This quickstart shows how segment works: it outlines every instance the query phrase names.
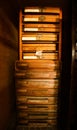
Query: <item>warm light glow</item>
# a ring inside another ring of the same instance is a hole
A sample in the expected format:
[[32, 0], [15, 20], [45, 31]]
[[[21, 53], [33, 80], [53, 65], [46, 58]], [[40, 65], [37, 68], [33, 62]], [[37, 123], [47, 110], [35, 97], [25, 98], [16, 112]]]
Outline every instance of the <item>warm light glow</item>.
[[28, 40], [36, 40], [36, 37], [22, 37], [22, 39], [23, 41]]
[[27, 12], [34, 12], [39, 13], [37, 12], [42, 12], [55, 13], [60, 13], [60, 9], [59, 8], [47, 7], [42, 8], [38, 7], [26, 7], [24, 10], [25, 14]]
[[59, 22], [60, 18], [59, 15], [52, 15], [54, 16], [50, 15], [39, 15], [41, 16], [37, 15], [25, 15], [24, 18], [25, 23], [26, 21], [30, 21], [34, 22], [32, 21], [37, 22], [41, 22], [39, 21], [44, 22]]
[[24, 31], [38, 31], [38, 28], [24, 28]]
[[75, 50], [76, 49], [72, 48], [72, 57], [76, 56], [75, 55]]
[[37, 31], [35, 32], [39, 31], [44, 32], [42, 31], [50, 32], [48, 31], [54, 32], [58, 32], [60, 30], [57, 28], [45, 27], [33, 28], [32, 26], [31, 28], [29, 27], [25, 28], [27, 27], [24, 27], [24, 31]]
[[37, 56], [23, 56], [23, 59], [37, 59]]
[[24, 12], [40, 12], [40, 10], [38, 9], [24, 9]]
[[37, 18], [24, 18], [24, 21], [39, 21], [39, 19]]
[[28, 33], [22, 36], [22, 41], [29, 40], [48, 40], [57, 41], [57, 35], [53, 33], [49, 34], [50, 33], [46, 34], [48, 33], [38, 33], [40, 34], [34, 33], [29, 33], [31, 34]]
[[54, 59], [52, 60], [57, 59], [58, 59], [58, 54], [56, 53], [42, 53], [41, 49], [40, 51], [36, 51], [36, 53], [23, 53], [23, 59]]

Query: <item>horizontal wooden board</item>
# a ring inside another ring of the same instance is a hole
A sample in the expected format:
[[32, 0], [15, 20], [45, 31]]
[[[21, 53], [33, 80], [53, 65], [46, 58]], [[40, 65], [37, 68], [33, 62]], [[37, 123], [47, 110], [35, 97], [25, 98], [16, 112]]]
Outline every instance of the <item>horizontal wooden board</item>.
[[41, 41], [39, 40], [43, 41], [46, 40], [47, 41], [51, 41], [49, 40], [54, 41], [58, 41], [58, 35], [53, 33], [30, 33], [26, 32], [28, 33], [23, 33], [22, 36], [22, 41], [29, 41], [27, 40], [32, 41], [39, 41], [37, 40]]
[[38, 69], [40, 68], [41, 69], [48, 69], [52, 70], [60, 68], [59, 67], [59, 61], [50, 60], [46, 59], [40, 60], [42, 59], [35, 60], [37, 59], [28, 59], [30, 60], [26, 60], [22, 61], [24, 60], [20, 61], [16, 61], [16, 66], [15, 64], [16, 69], [23, 69], [21, 70], [28, 69], [36, 69], [34, 68]]
[[19, 122], [19, 124], [30, 124], [30, 125], [34, 123], [37, 127], [38, 122], [40, 126], [41, 125], [45, 125], [44, 124], [46, 125], [46, 122], [48, 124], [52, 124], [53, 125], [57, 123], [57, 120], [56, 119], [50, 120], [39, 120], [41, 119], [35, 120], [37, 119], [33, 120], [30, 120], [26, 119], [28, 120], [24, 119], [20, 119]]
[[58, 89], [37, 89], [39, 88], [35, 89], [33, 88], [31, 89], [27, 88], [29, 89], [24, 88], [26, 89], [19, 88], [21, 89], [16, 89], [16, 91], [17, 95], [24, 96], [37, 96], [35, 97], [41, 96], [39, 97], [43, 96], [45, 97], [48, 96], [58, 96]]
[[58, 15], [51, 15], [41, 14], [43, 15], [39, 14], [35, 15], [34, 14], [30, 15], [31, 14], [25, 14], [23, 18], [23, 22], [59, 22], [60, 18], [60, 16]]
[[[51, 28], [57, 30], [55, 29], [59, 29], [60, 28], [59, 24], [54, 24], [50, 23], [52, 24], [48, 23], [23, 23], [21, 24], [25, 27], [23, 28]], [[56, 32], [57, 31], [55, 31], [55, 32]]]
[[24, 125], [20, 125], [18, 124], [16, 128], [16, 130], [23, 130], [21, 129], [28, 130], [34, 130], [32, 129], [40, 130], [38, 129], [43, 130], [53, 130], [51, 129], [56, 130], [57, 126], [57, 124], [55, 125], [51, 125], [45, 124], [41, 125], [38, 123], [37, 125], [33, 123], [33, 124]]
[[24, 27], [22, 31], [27, 32], [59, 32], [59, 29], [49, 28], [51, 27], [47, 28], [42, 28], [44, 27], [40, 28], [26, 28]]
[[42, 53], [42, 51], [36, 51], [36, 53], [23, 53], [23, 57], [22, 55], [23, 59], [45, 59], [58, 60], [58, 53]]
[[39, 113], [34, 112], [36, 113], [30, 113], [29, 111], [29, 113], [18, 111], [17, 113], [17, 117], [28, 119], [41, 119], [39, 118], [43, 119], [47, 118], [45, 119], [56, 119], [57, 117], [57, 113], [52, 113], [54, 112], [50, 113], [41, 112]]
[[30, 13], [32, 12], [37, 13], [41, 12], [42, 14], [42, 12], [45, 13], [43, 12], [48, 13], [60, 13], [60, 9], [59, 8], [47, 7], [39, 8], [41, 7], [25, 7], [24, 10], [25, 13], [31, 12]]
[[42, 115], [34, 116], [36, 115], [32, 116], [24, 116], [20, 115], [22, 116], [18, 115], [17, 117], [22, 119], [29, 120], [56, 120], [57, 117], [53, 117], [53, 118], [47, 115], [46, 117], [46, 115]]
[[16, 116], [20, 119], [31, 120], [56, 120], [57, 117], [53, 117], [53, 118], [47, 115], [42, 115], [34, 116], [36, 115], [32, 116], [21, 116], [23, 115], [19, 116], [21, 115]]
[[[57, 69], [54, 70], [47, 68], [48, 69], [44, 68], [45, 69], [41, 68], [36, 69], [38, 68], [31, 68], [27, 69], [29, 68], [22, 70], [24, 69], [20, 69], [16, 68], [15, 73], [15, 74], [19, 72], [19, 73], [26, 73], [30, 72], [34, 73], [32, 72], [37, 73], [48, 72], [46, 73], [51, 72], [53, 75], [53, 73], [58, 74], [59, 74], [59, 70]], [[20, 75], [21, 75], [22, 74], [20, 74]]]
[[45, 52], [52, 51], [56, 51], [56, 44], [22, 44], [22, 51], [24, 52], [28, 52], [32, 51], [30, 52], [35, 51], [43, 51], [41, 52], [47, 51]]
[[[38, 105], [43, 104], [41, 105], [50, 104], [57, 104], [57, 97], [33, 97], [23, 96], [17, 95], [16, 97], [16, 101], [22, 103], [31, 104], [29, 105], [34, 104]], [[34, 94], [34, 96], [35, 96], [35, 95]]]
[[25, 79], [27, 80], [21, 79], [23, 80], [16, 80], [16, 88], [23, 88], [21, 89], [25, 88], [23, 89], [27, 88], [25, 89], [29, 88], [28, 89], [34, 88], [35, 90], [35, 88], [42, 89], [54, 88], [58, 88], [59, 84], [59, 80], [57, 79], [53, 80], [55, 79], [47, 79], [49, 80], [45, 79], [40, 79], [42, 80], [38, 79], [39, 80], [31, 79]]
[[21, 79], [24, 78], [30, 79], [28, 78], [32, 79], [30, 78], [34, 79], [33, 78], [37, 79], [40, 78], [44, 79], [47, 78], [48, 79], [49, 78], [50, 79], [59, 78], [59, 72], [57, 71], [49, 71], [51, 70], [47, 71], [46, 70], [44, 71], [39, 69], [39, 71], [35, 70], [37, 71], [33, 70], [27, 70], [23, 71], [25, 70], [21, 71], [22, 70], [18, 71], [20, 70], [16, 71], [15, 76], [15, 77], [20, 79], [21, 77]]
[[43, 112], [47, 113], [51, 112], [49, 113], [54, 112], [52, 113], [56, 112], [57, 114], [58, 105], [57, 104], [55, 105], [56, 104], [52, 105], [54, 104], [50, 105], [49, 104], [43, 105], [45, 104], [39, 105], [34, 104], [36, 105], [28, 105], [25, 103], [17, 102], [16, 106], [18, 111], [21, 112], [23, 111], [27, 113], [36, 113], [37, 112], [38, 113]]
[[45, 27], [38, 27], [40, 28], [36, 27], [37, 28], [33, 27], [26, 27], [24, 25], [22, 31], [27, 32], [59, 32], [59, 29], [57, 28]]

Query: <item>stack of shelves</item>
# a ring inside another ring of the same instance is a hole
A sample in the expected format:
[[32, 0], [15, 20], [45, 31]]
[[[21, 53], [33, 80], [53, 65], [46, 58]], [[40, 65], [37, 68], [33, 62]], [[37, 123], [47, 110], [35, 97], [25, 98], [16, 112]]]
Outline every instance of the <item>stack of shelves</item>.
[[36, 129], [41, 129], [45, 128], [46, 129], [50, 129], [52, 128], [53, 130], [57, 128], [57, 124], [58, 106], [58, 94], [60, 78], [60, 72], [61, 52], [61, 21], [62, 17], [61, 14], [61, 10], [58, 8], [44, 7], [46, 8], [32, 7], [26, 7], [20, 11], [19, 38], [19, 59], [16, 63], [15, 68], [16, 72], [15, 77], [16, 75], [16, 99], [17, 113], [17, 117], [18, 129]]

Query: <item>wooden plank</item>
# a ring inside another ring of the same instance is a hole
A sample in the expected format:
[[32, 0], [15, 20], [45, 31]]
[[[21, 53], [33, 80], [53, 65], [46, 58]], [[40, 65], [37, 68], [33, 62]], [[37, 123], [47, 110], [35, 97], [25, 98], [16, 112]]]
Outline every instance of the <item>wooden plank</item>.
[[47, 125], [49, 124], [40, 125], [39, 123], [36, 125], [32, 124], [24, 125], [20, 125], [18, 124], [16, 128], [16, 130], [23, 130], [21, 129], [27, 130], [31, 130], [35, 129], [38, 130], [36, 129], [40, 130], [38, 129], [43, 130], [53, 130], [51, 129], [56, 130], [57, 126], [58, 125]]
[[51, 28], [50, 27], [46, 28], [47, 27], [43, 28], [44, 27], [38, 28], [33, 28], [29, 27], [31, 28], [27, 27], [29, 28], [23, 27], [23, 31], [26, 32], [59, 32], [59, 29]]
[[25, 16], [24, 14], [23, 22], [59, 22], [60, 16], [58, 15], [45, 15], [47, 14], [39, 15], [40, 14], [35, 15], [31, 14], [33, 15], [26, 14]]
[[57, 104], [57, 97], [33, 97], [23, 96], [17, 95], [16, 97], [16, 101], [22, 103], [31, 104], [29, 105], [33, 104], [32, 105], [34, 104], [39, 105], [43, 104], [41, 105], [50, 104]]
[[57, 120], [53, 119], [55, 120], [39, 120], [41, 119], [35, 120], [37, 119], [33, 120], [24, 119], [20, 119], [19, 122], [19, 124], [27, 124], [32, 125], [33, 124], [37, 126], [37, 124], [42, 125], [50, 124], [51, 125], [55, 125], [57, 122]]
[[22, 86], [22, 90], [24, 88], [25, 89], [29, 88], [28, 89], [34, 88], [35, 90], [35, 88], [42, 89], [55, 88], [57, 88], [59, 86], [59, 82], [58, 79], [53, 80], [55, 79], [47, 79], [49, 80], [45, 79], [37, 79], [39, 80], [31, 79], [25, 79], [27, 80], [21, 79], [23, 80], [16, 80], [16, 88], [21, 88]]
[[57, 41], [58, 39], [57, 40], [58, 36], [59, 35], [52, 33], [36, 33], [32, 32], [34, 33], [30, 33], [26, 32], [28, 33], [23, 33], [22, 36], [22, 41], [29, 41], [27, 40], [32, 41], [39, 41], [37, 40], [45, 41], [43, 40], [50, 41]]
[[59, 78], [59, 72], [56, 70], [53, 71], [47, 70], [48, 71], [44, 70], [46, 71], [42, 70], [39, 69], [39, 71], [35, 70], [27, 70], [23, 71], [25, 70], [22, 71], [18, 70], [17, 72], [16, 70], [15, 77], [21, 79], [19, 78], [24, 79], [22, 78], [27, 79], [25, 78], [30, 79], [28, 78], [32, 79], [31, 78], [33, 79], [34, 77], [36, 79], [41, 78], [39, 79], [44, 78], [42, 79], [48, 78], [46, 79], [50, 78], [49, 79]]
[[20, 119], [23, 120], [27, 120], [31, 122], [35, 122], [36, 119], [36, 122], [39, 122], [40, 119], [42, 124], [43, 120], [44, 122], [49, 121], [50, 122], [52, 120], [57, 120], [57, 113], [53, 113], [43, 114], [44, 113], [38, 114], [30, 114], [32, 115], [28, 114], [27, 115], [24, 113], [18, 112], [17, 117], [20, 121]]
[[[29, 25], [28, 23], [27, 27], [28, 26], [27, 28], [24, 23], [22, 30], [26, 33], [27, 32], [59, 32], [59, 27], [54, 26], [56, 27], [47, 26], [49, 27], [38, 27], [39, 25], [35, 24], [38, 26], [34, 27], [35, 25], [33, 27], [33, 24]], [[42, 26], [41, 24], [40, 26]], [[31, 25], [32, 25], [32, 26], [31, 27]]]
[[24, 117], [28, 119], [41, 119], [39, 118], [43, 119], [41, 118], [51, 119], [49, 118], [54, 119], [58, 118], [57, 117], [57, 113], [52, 113], [54, 112], [50, 113], [47, 113], [43, 112], [35, 113], [37, 112], [31, 113], [29, 112], [27, 113], [23, 111], [21, 112], [20, 110], [17, 114], [17, 117], [21, 118], [25, 118]]
[[43, 52], [46, 51], [56, 51], [56, 44], [23, 44], [22, 47], [22, 51], [25, 52], [34, 51], [38, 51], [38, 50]]
[[52, 24], [48, 23], [44, 23], [46, 24], [40, 23], [22, 23], [25, 28], [46, 28], [59, 29], [60, 28], [59, 24], [54, 24], [50, 23]]
[[28, 12], [32, 13], [30, 12], [40, 13], [38, 12], [45, 13], [43, 12], [48, 13], [60, 13], [60, 9], [59, 8], [47, 7], [39, 8], [41, 7], [25, 7], [24, 10], [25, 13], [30, 13]]
[[31, 89], [24, 89], [20, 88], [22, 89], [16, 89], [17, 95], [24, 96], [36, 96], [36, 97], [40, 96], [41, 97], [42, 96], [44, 97], [49, 96], [47, 97], [52, 96], [58, 96], [58, 89], [44, 89], [40, 90], [40, 89], [37, 90], [33, 89], [35, 90]]
[[16, 61], [16, 63], [15, 68], [18, 69], [24, 69], [22, 70], [27, 69], [36, 69], [34, 68], [39, 69], [39, 68], [42, 69], [53, 69], [51, 70], [56, 69], [60, 68], [59, 67], [59, 61], [50, 60], [46, 59], [41, 59], [43, 60], [39, 59], [38, 60], [32, 59], [27, 59], [29, 60], [24, 61], [26, 60], [18, 61]]
[[25, 103], [23, 103], [17, 102], [16, 106], [18, 111], [21, 112], [23, 111], [27, 113], [41, 113], [39, 112], [44, 113], [42, 112], [49, 113], [49, 112], [52, 113], [50, 112], [57, 113], [58, 105], [57, 104], [55, 105], [56, 104], [52, 105], [46, 104], [47, 105], [41, 104], [43, 105], [35, 105], [37, 104], [33, 105], [28, 105]]
[[42, 53], [42, 51], [36, 51], [36, 53], [23, 53], [23, 59], [47, 59], [58, 60], [58, 53]]

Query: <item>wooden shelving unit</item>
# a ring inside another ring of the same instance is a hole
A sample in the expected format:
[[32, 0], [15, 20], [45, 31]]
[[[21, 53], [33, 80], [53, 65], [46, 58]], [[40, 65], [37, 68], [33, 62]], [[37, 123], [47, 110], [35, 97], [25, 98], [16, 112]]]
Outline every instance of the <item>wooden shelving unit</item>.
[[16, 75], [16, 96], [17, 116], [17, 122], [18, 126], [17, 129], [29, 129], [29, 128], [34, 130], [36, 127], [36, 130], [39, 129], [44, 129], [42, 128], [48, 129], [57, 130], [58, 109], [58, 93], [60, 85], [60, 71], [61, 55], [61, 51], [62, 25], [61, 27], [62, 21], [62, 11], [58, 8], [46, 7], [40, 8], [42, 7], [25, 7], [24, 9], [20, 10], [19, 33], [19, 59], [16, 63], [15, 68], [16, 72], [15, 77]]

